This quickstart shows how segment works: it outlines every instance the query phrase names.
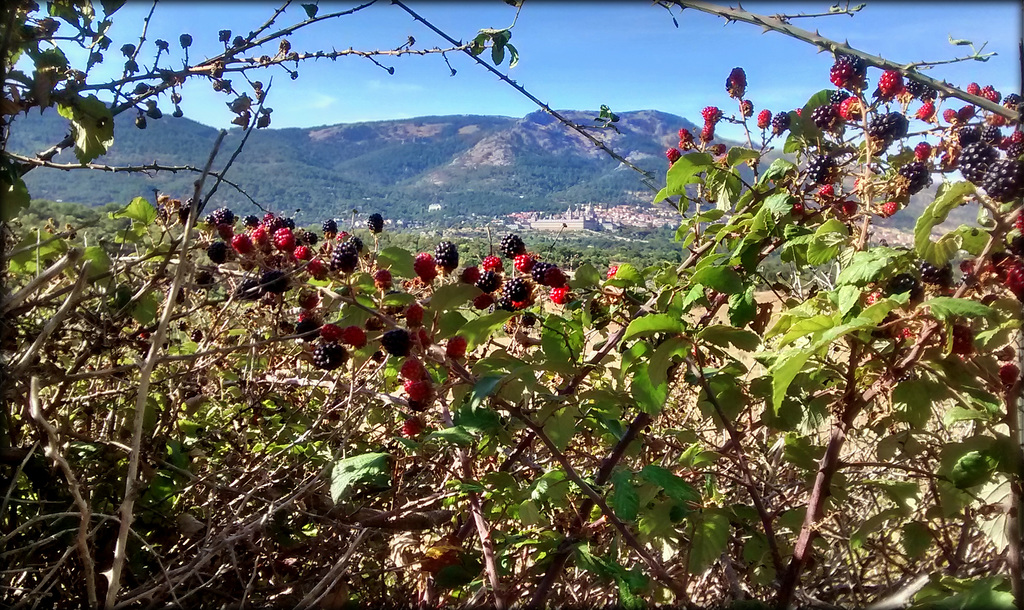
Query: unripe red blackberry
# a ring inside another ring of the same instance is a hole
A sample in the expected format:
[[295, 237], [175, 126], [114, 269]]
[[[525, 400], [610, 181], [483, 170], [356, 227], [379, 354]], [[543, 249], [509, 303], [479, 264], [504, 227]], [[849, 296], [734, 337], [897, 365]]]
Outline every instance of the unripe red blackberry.
[[476, 266], [473, 266], [464, 268], [460, 275], [460, 282], [468, 284], [476, 284], [480, 277], [480, 269]]
[[790, 128], [791, 118], [789, 114], [785, 112], [780, 112], [774, 116], [771, 122], [772, 130], [773, 135], [780, 135]]
[[731, 98], [742, 98], [744, 94], [747, 83], [745, 72], [741, 67], [733, 68], [726, 80], [725, 88]]
[[333, 370], [338, 368], [346, 362], [348, 355], [344, 347], [335, 342], [323, 342], [314, 349], [313, 356], [313, 362], [316, 367], [325, 370]]
[[1013, 363], [1004, 363], [999, 370], [999, 376], [1002, 383], [1007, 386], [1011, 386], [1015, 384], [1020, 377], [1020, 370], [1019, 366]]
[[264, 226], [259, 226], [252, 230], [250, 236], [253, 242], [258, 246], [262, 248], [267, 248], [270, 244], [270, 235]]
[[990, 85], [987, 85], [981, 90], [980, 95], [990, 101], [997, 103], [1001, 100], [1001, 94], [997, 91]]
[[981, 92], [981, 87], [975, 82], [971, 82], [966, 88], [966, 92], [971, 95], [980, 96]]
[[268, 293], [281, 294], [287, 291], [289, 286], [289, 279], [284, 272], [275, 269], [263, 273], [260, 279], [260, 284], [263, 290]]
[[744, 118], [748, 118], [753, 115], [754, 108], [753, 103], [749, 100], [742, 100], [740, 105], [741, 113]]
[[306, 265], [306, 269], [313, 278], [320, 280], [326, 278], [328, 270], [322, 261], [318, 259], [313, 259]]
[[769, 110], [765, 109], [760, 111], [757, 118], [757, 124], [758, 128], [762, 129], [766, 129], [771, 123], [772, 118], [772, 114]]
[[407, 380], [404, 384], [404, 388], [410, 400], [419, 403], [429, 403], [433, 397], [433, 388], [431, 384], [428, 380]]
[[276, 230], [273, 235], [273, 244], [278, 250], [291, 252], [295, 247], [295, 240], [291, 228], [283, 227]]
[[435, 259], [436, 265], [446, 272], [450, 272], [458, 267], [459, 259], [459, 254], [456, 245], [449, 241], [441, 241], [435, 248]]
[[367, 220], [367, 226], [371, 233], [377, 234], [383, 231], [384, 224], [384, 220], [381, 214], [375, 213], [369, 216]]
[[414, 302], [407, 307], [404, 315], [408, 326], [413, 327], [421, 326], [424, 318], [424, 308], [418, 303]]
[[863, 104], [859, 98], [851, 96], [845, 99], [840, 103], [838, 113], [843, 120], [850, 121], [859, 120], [863, 115]]
[[912, 195], [920, 191], [926, 186], [931, 183], [931, 176], [926, 166], [920, 161], [914, 161], [901, 166], [898, 171], [898, 175], [907, 180], [907, 190], [908, 194]]
[[312, 291], [303, 291], [298, 298], [298, 303], [301, 308], [305, 310], [312, 310], [316, 308], [320, 301], [318, 294]]
[[428, 253], [419, 253], [414, 260], [414, 271], [421, 280], [427, 283], [431, 282], [437, 275], [436, 265], [433, 256]]
[[218, 234], [220, 238], [226, 241], [230, 241], [234, 235], [233, 226], [226, 224], [218, 224], [216, 227]]
[[389, 269], [378, 269], [374, 275], [374, 280], [375, 286], [380, 290], [386, 290], [391, 288], [393, 279]]
[[422, 361], [415, 357], [407, 357], [399, 369], [399, 374], [403, 380], [410, 380], [415, 381], [423, 379], [427, 377], [427, 373]]
[[411, 338], [408, 332], [403, 329], [394, 329], [384, 333], [381, 338], [381, 346], [390, 354], [397, 357], [404, 357], [408, 355], [411, 343]]
[[451, 337], [447, 342], [446, 347], [446, 355], [451, 358], [463, 358], [466, 353], [468, 344], [466, 338], [459, 335]]
[[296, 260], [305, 261], [311, 260], [312, 256], [312, 252], [309, 247], [304, 245], [302, 246], [298, 246], [293, 250], [293, 255]]
[[957, 112], [957, 118], [960, 123], [965, 123], [975, 116], [976, 110], [974, 106], [967, 105], [960, 108]]
[[543, 284], [555, 288], [559, 288], [565, 286], [566, 282], [566, 276], [558, 267], [554, 266], [545, 271]]
[[852, 217], [856, 214], [858, 208], [857, 201], [847, 200], [840, 205], [841, 210], [844, 215]]
[[990, 164], [980, 185], [993, 200], [1002, 203], [1008, 203], [1024, 196], [1024, 164], [1016, 159], [997, 160]]
[[878, 90], [882, 99], [891, 99], [896, 95], [903, 91], [904, 87], [902, 74], [895, 70], [886, 70], [880, 77], [878, 83]]
[[958, 116], [956, 111], [952, 109], [946, 109], [943, 113], [943, 118], [947, 123], [954, 124], [959, 122]]
[[816, 195], [819, 199], [824, 200], [829, 200], [835, 197], [835, 190], [833, 184], [825, 184], [820, 187], [817, 192]]
[[509, 258], [513, 258], [526, 252], [526, 248], [525, 244], [519, 235], [510, 233], [504, 236], [500, 243], [499, 249], [503, 255]]
[[706, 124], [712, 124], [712, 126], [719, 121], [720, 121], [723, 115], [720, 109], [714, 106], [707, 106], [702, 110], [701, 114]]
[[407, 438], [413, 438], [420, 435], [424, 431], [423, 424], [416, 418], [409, 418], [403, 422], [401, 430], [402, 435]]
[[569, 301], [569, 289], [566, 287], [557, 287], [551, 289], [550, 295], [551, 301], [559, 305], [563, 305]]
[[343, 333], [341, 328], [334, 324], [325, 324], [320, 327], [320, 335], [325, 341], [332, 342], [337, 342], [341, 340]]
[[675, 163], [682, 156], [680, 151], [676, 148], [669, 148], [666, 152], [666, 156], [670, 164], [670, 165]]
[[243, 255], [251, 253], [254, 248], [252, 241], [249, 236], [243, 233], [232, 236], [231, 244], [232, 248], [238, 253]]
[[922, 105], [915, 114], [916, 118], [921, 120], [928, 121], [934, 117], [936, 109], [934, 103], [929, 101], [922, 104]]
[[479, 279], [476, 283], [476, 286], [485, 293], [491, 293], [497, 290], [502, 284], [501, 276], [493, 271], [488, 270], [481, 274]]
[[505, 281], [502, 290], [502, 294], [510, 298], [511, 300], [519, 302], [528, 300], [532, 291], [532, 287], [526, 279], [517, 277]]
[[486, 309], [494, 303], [494, 299], [492, 295], [488, 293], [483, 293], [474, 298], [473, 304], [476, 309]]
[[367, 337], [363, 328], [355, 325], [350, 325], [341, 330], [341, 341], [358, 349], [364, 347], [367, 343]]
[[997, 160], [998, 154], [994, 148], [981, 142], [975, 142], [963, 147], [959, 159], [959, 169], [964, 178], [977, 185], [981, 185], [990, 165]]
[[227, 257], [228, 247], [226, 243], [222, 241], [217, 241], [210, 244], [207, 248], [207, 255], [212, 262], [219, 265], [226, 262]]
[[503, 271], [503, 265], [502, 261], [499, 257], [491, 255], [484, 258], [480, 266], [486, 271], [490, 271], [499, 272]]
[[521, 273], [529, 274], [534, 264], [535, 260], [530, 254], [520, 254], [514, 257], [514, 268]]
[[358, 266], [358, 252], [354, 244], [347, 243], [341, 243], [336, 245], [331, 258], [330, 265], [331, 269], [345, 273], [352, 273]]
[[882, 217], [890, 217], [897, 212], [899, 208], [899, 204], [894, 201], [889, 201], [884, 203], [882, 207]]
[[710, 123], [705, 123], [699, 136], [702, 143], [706, 144], [710, 142], [714, 139], [714, 124]]
[[609, 267], [606, 273], [606, 279], [610, 279], [614, 278], [619, 268], [619, 265], [613, 265]]
[[931, 145], [926, 142], [922, 142], [917, 144], [914, 150], [914, 155], [916, 160], [920, 161], [924, 161], [928, 159], [931, 155], [932, 149]]
[[678, 131], [679, 139], [678, 147], [684, 151], [692, 149], [694, 145], [693, 135], [686, 128], [682, 128]]

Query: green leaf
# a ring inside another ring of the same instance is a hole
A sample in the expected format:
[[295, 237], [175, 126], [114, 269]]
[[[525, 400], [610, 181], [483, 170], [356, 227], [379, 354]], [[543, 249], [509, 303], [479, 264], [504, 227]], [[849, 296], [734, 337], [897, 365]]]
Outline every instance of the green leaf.
[[430, 299], [430, 308], [437, 312], [441, 312], [456, 308], [467, 302], [482, 293], [480, 289], [472, 285], [460, 283], [438, 287], [434, 292]]
[[598, 285], [601, 280], [600, 274], [594, 266], [589, 263], [585, 263], [576, 270], [573, 278], [569, 283], [570, 287], [577, 289], [585, 288]]
[[404, 293], [397, 292], [384, 295], [381, 300], [381, 307], [404, 307], [416, 301], [415, 296], [409, 293]]
[[901, 532], [901, 543], [907, 556], [912, 559], [921, 558], [931, 545], [933, 540], [927, 525], [919, 521], [912, 521], [903, 525]]
[[569, 442], [576, 432], [576, 419], [571, 409], [566, 408], [549, 418], [544, 424], [543, 429], [546, 434], [559, 451], [564, 451]]
[[611, 482], [613, 487], [610, 505], [617, 517], [626, 521], [635, 521], [638, 515], [639, 507], [639, 497], [631, 482], [631, 473], [626, 470], [617, 470], [611, 477]]
[[632, 264], [627, 263], [619, 266], [613, 278], [613, 280], [617, 282], [621, 281], [622, 283], [617, 285], [639, 284], [643, 285], [644, 281], [643, 277]]
[[155, 221], [157, 214], [156, 210], [149, 201], [142, 197], [136, 197], [124, 208], [116, 212], [111, 214], [111, 218], [128, 218], [142, 225], [147, 226], [151, 224]]
[[666, 177], [666, 188], [668, 192], [668, 196], [681, 195], [685, 194], [685, 186], [698, 181], [697, 175], [713, 166], [713, 160], [710, 154], [697, 152], [693, 152], [682, 156], [668, 169]]
[[774, 181], [779, 182], [787, 173], [796, 171], [798, 168], [792, 161], [780, 158], [773, 161], [760, 177], [757, 184], [760, 186], [765, 185], [770, 181]]
[[997, 465], [997, 460], [988, 453], [975, 450], [968, 452], [960, 457], [952, 468], [949, 477], [954, 486], [960, 489], [965, 489], [979, 485], [989, 480]]
[[971, 318], [978, 317], [992, 317], [996, 312], [992, 308], [971, 299], [947, 297], [935, 297], [923, 303], [930, 309], [933, 316], [940, 320], [945, 320], [949, 318], [958, 316]]
[[696, 284], [701, 284], [713, 288], [718, 291], [728, 294], [734, 294], [742, 292], [744, 288], [740, 276], [736, 271], [729, 267], [710, 265], [696, 271], [691, 279], [691, 283]]
[[504, 45], [493, 44], [491, 51], [493, 63], [497, 66], [501, 64], [504, 59]]
[[105, 17], [110, 17], [125, 4], [126, 0], [101, 0], [101, 3]]
[[945, 384], [926, 378], [906, 380], [898, 384], [893, 391], [892, 398], [893, 407], [897, 418], [908, 423], [914, 428], [922, 430], [931, 415], [935, 404], [952, 396]]
[[730, 149], [727, 154], [726, 163], [729, 166], [734, 168], [745, 161], [751, 159], [757, 159], [761, 156], [758, 151], [751, 149], [737, 146]]
[[458, 333], [467, 339], [467, 349], [471, 351], [478, 345], [485, 342], [489, 339], [495, 330], [501, 327], [510, 318], [514, 315], [514, 312], [499, 310], [470, 321], [465, 324]]
[[779, 218], [791, 211], [795, 199], [787, 192], [777, 193], [768, 197], [763, 204], [763, 208], [771, 212], [775, 218]]
[[697, 336], [698, 338], [723, 347], [733, 346], [745, 351], [754, 351], [760, 344], [760, 337], [751, 331], [723, 325], [712, 325], [699, 332]]
[[815, 350], [809, 348], [787, 350], [773, 365], [770, 370], [772, 377], [772, 400], [774, 412], [777, 416], [790, 385]]
[[644, 337], [659, 333], [663, 333], [676, 334], [685, 332], [686, 326], [684, 322], [678, 316], [669, 314], [652, 314], [635, 319], [631, 322], [627, 328], [622, 340], [627, 341], [637, 337]]
[[878, 276], [894, 259], [904, 254], [888, 247], [876, 247], [865, 251], [857, 252], [847, 267], [842, 270], [837, 278], [837, 285], [849, 284], [861, 286], [875, 280]]
[[741, 328], [755, 319], [757, 314], [757, 304], [755, 298], [754, 285], [750, 285], [744, 292], [731, 295], [728, 302], [729, 308], [728, 312], [730, 323], [737, 328]]
[[333, 501], [337, 503], [347, 498], [350, 493], [361, 487], [376, 488], [387, 487], [390, 483], [390, 468], [388, 463], [390, 456], [385, 453], [369, 453], [338, 460], [332, 467], [330, 486], [330, 493]]
[[101, 246], [90, 246], [85, 248], [83, 258], [91, 262], [89, 273], [90, 279], [109, 271], [111, 265], [111, 261], [106, 251]]
[[381, 269], [389, 269], [395, 275], [400, 277], [411, 278], [416, 277], [413, 266], [414, 260], [413, 255], [405, 249], [398, 247], [390, 247], [381, 251], [377, 256], [377, 266]]
[[702, 511], [694, 514], [689, 555], [689, 571], [694, 574], [698, 574], [706, 570], [718, 560], [726, 549], [730, 532], [729, 517], [719, 509], [706, 508]]
[[147, 292], [137, 301], [132, 313], [134, 319], [141, 325], [145, 326], [156, 320], [157, 312], [161, 300], [159, 295], [154, 289]]
[[10, 172], [3, 172], [0, 176], [0, 208], [0, 222], [8, 222], [16, 218], [22, 210], [27, 209], [30, 204], [30, 196], [25, 183], [21, 178], [15, 174], [12, 180], [6, 175]]
[[71, 121], [73, 134], [75, 139], [75, 155], [81, 163], [88, 163], [105, 153], [113, 143], [114, 122], [110, 109], [93, 95], [86, 98], [74, 97], [70, 105], [58, 104], [58, 113]]
[[966, 197], [976, 192], [976, 188], [971, 182], [964, 181], [953, 183], [945, 188], [941, 188], [936, 199], [928, 205], [915, 224], [914, 231], [914, 240], [915, 250], [919, 256], [937, 267], [941, 267], [946, 264], [959, 247], [957, 236], [953, 234], [945, 236], [937, 242], [931, 242], [931, 232], [934, 227], [944, 222], [949, 212], [961, 204]]
[[649, 414], [656, 415], [663, 409], [668, 397], [668, 383], [664, 380], [659, 382], [654, 380], [649, 370], [649, 363], [641, 360], [635, 366], [631, 380], [630, 388], [631, 394], [643, 411]]
[[700, 496], [691, 485], [664, 467], [650, 464], [642, 469], [639, 474], [641, 478], [662, 488], [668, 497], [681, 502], [695, 502], [700, 500]]
[[454, 426], [433, 432], [426, 436], [424, 440], [426, 442], [435, 440], [442, 441], [459, 446], [472, 446], [475, 442], [473, 435], [469, 433], [467, 429], [461, 426]]
[[519, 59], [519, 55], [518, 51], [514, 45], [507, 43], [505, 46], [509, 52], [510, 58], [509, 69], [514, 68], [518, 63]]
[[573, 322], [550, 315], [545, 322], [541, 335], [541, 346], [547, 361], [546, 366], [555, 371], [570, 372], [574, 368], [574, 364], [580, 357], [583, 345], [582, 340], [582, 335]]
[[306, 14], [308, 19], [312, 19], [316, 17], [318, 10], [318, 6], [315, 4], [303, 4], [301, 5], [304, 10]]

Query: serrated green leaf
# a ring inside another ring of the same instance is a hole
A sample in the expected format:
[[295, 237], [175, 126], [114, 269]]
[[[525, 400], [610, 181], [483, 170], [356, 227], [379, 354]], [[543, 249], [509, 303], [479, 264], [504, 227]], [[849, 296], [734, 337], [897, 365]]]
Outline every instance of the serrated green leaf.
[[413, 265], [414, 261], [413, 255], [405, 249], [398, 247], [388, 247], [377, 254], [377, 266], [381, 269], [389, 269], [393, 275], [408, 278], [416, 277]]
[[332, 498], [335, 503], [342, 501], [358, 488], [364, 486], [372, 488], [387, 487], [390, 483], [390, 469], [388, 463], [390, 456], [385, 453], [369, 453], [338, 460], [334, 465], [331, 472], [330, 493]]
[[995, 314], [995, 310], [988, 306], [970, 299], [947, 297], [934, 297], [922, 304], [929, 308], [933, 316], [940, 320], [945, 320], [952, 317], [990, 317]]
[[627, 341], [637, 337], [649, 336], [653, 334], [662, 333], [666, 333], [675, 334], [684, 332], [686, 329], [685, 323], [677, 316], [669, 314], [652, 314], [635, 319], [631, 322], [623, 336], [623, 341]]
[[616, 282], [620, 285], [637, 284], [643, 285], [644, 281], [644, 278], [632, 264], [626, 263], [619, 266], [612, 280]]
[[145, 326], [155, 321], [159, 305], [161, 300], [159, 295], [155, 290], [150, 290], [143, 295], [136, 303], [132, 313], [133, 318], [141, 325]]
[[124, 208], [116, 212], [111, 214], [111, 218], [128, 218], [144, 226], [148, 226], [155, 221], [157, 214], [156, 210], [149, 201], [142, 197], [136, 197]]
[[459, 334], [467, 339], [467, 349], [471, 350], [491, 337], [495, 330], [499, 328], [510, 318], [515, 314], [512, 312], [501, 310], [480, 317], [474, 320], [469, 321], [460, 329]]
[[904, 549], [905, 554], [912, 559], [921, 558], [931, 545], [933, 540], [927, 525], [919, 521], [905, 523], [901, 529], [901, 544]]
[[700, 496], [691, 485], [666, 468], [657, 465], [649, 464], [642, 469], [639, 474], [641, 478], [662, 488], [667, 496], [680, 502], [695, 502], [700, 500]]
[[668, 196], [683, 195], [687, 184], [698, 182], [698, 175], [713, 166], [713, 160], [710, 154], [695, 152], [686, 154], [676, 161], [668, 170], [666, 176], [666, 187]]
[[713, 325], [707, 327], [698, 333], [698, 338], [723, 347], [733, 346], [745, 351], [754, 351], [760, 344], [760, 337], [751, 331], [724, 325]]
[[617, 470], [611, 477], [612, 491], [610, 502], [611, 507], [616, 515], [621, 519], [627, 521], [635, 521], [638, 515], [639, 507], [639, 497], [631, 482], [631, 473], [626, 470]]
[[72, 129], [75, 141], [75, 154], [80, 163], [89, 163], [105, 153], [113, 143], [114, 125], [113, 117], [109, 108], [93, 94], [85, 98], [77, 97], [72, 98], [70, 105], [58, 104], [58, 113], [71, 121]]
[[459, 446], [472, 446], [475, 442], [473, 435], [469, 433], [467, 429], [461, 426], [455, 426], [435, 431], [429, 434], [425, 437], [424, 442], [433, 441], [441, 441]]
[[461, 283], [444, 285], [436, 289], [430, 299], [429, 307], [436, 312], [441, 312], [453, 309], [458, 307], [469, 301], [482, 293], [480, 289], [472, 285]]
[[697, 270], [691, 278], [691, 283], [704, 285], [726, 294], [736, 294], [742, 292], [744, 288], [739, 274], [730, 267], [710, 265]]
[[576, 271], [573, 278], [569, 283], [570, 287], [577, 289], [585, 288], [598, 285], [601, 280], [600, 274], [594, 266], [588, 263], [583, 263]]
[[937, 193], [937, 198], [928, 205], [915, 224], [914, 231], [914, 242], [915, 250], [919, 256], [935, 266], [941, 267], [946, 264], [959, 247], [957, 236], [949, 233], [937, 242], [931, 241], [931, 233], [934, 227], [944, 222], [950, 211], [960, 205], [966, 197], [976, 192], [976, 186], [966, 181], [962, 181], [951, 184]]
[[693, 513], [691, 541], [688, 566], [691, 573], [698, 574], [709, 568], [721, 557], [729, 540], [730, 528], [728, 516], [719, 509], [707, 508], [698, 513]]
[[570, 441], [576, 432], [576, 419], [571, 409], [566, 408], [561, 410], [556, 414], [549, 418], [544, 424], [543, 429], [545, 433], [559, 451], [564, 451]]

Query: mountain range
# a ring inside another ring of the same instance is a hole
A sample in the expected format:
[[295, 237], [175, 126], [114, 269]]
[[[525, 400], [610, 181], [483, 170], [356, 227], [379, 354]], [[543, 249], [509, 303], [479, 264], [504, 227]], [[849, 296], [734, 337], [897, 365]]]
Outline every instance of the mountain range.
[[[640, 174], [622, 165], [542, 110], [519, 118], [496, 116], [436, 116], [302, 128], [254, 130], [226, 176], [266, 208], [296, 216], [296, 220], [309, 222], [328, 217], [345, 217], [355, 208], [363, 213], [380, 212], [389, 218], [441, 222], [459, 217], [494, 216], [524, 210], [553, 211], [584, 203], [647, 204], [654, 193], [642, 182]], [[32, 197], [100, 205], [153, 194], [153, 188], [183, 199], [190, 195], [196, 174], [187, 171], [146, 174], [36, 168], [24, 176]], [[184, 118], [149, 119], [147, 129], [138, 129], [127, 112], [116, 119], [114, 146], [94, 163], [111, 165], [148, 164], [203, 166], [219, 130]], [[696, 131], [693, 123], [681, 117], [652, 110], [622, 112], [613, 129], [595, 127], [592, 132], [619, 154], [662, 180], [667, 166], [664, 150], [676, 144], [680, 127]], [[68, 132], [68, 122], [52, 110], [17, 118], [12, 125], [8, 150], [31, 156], [61, 140]], [[222, 184], [209, 208], [226, 205], [243, 214], [257, 211], [240, 192]], [[222, 168], [245, 133], [236, 127], [226, 137], [213, 168]], [[577, 124], [595, 125], [596, 112], [559, 111]], [[60, 163], [76, 163], [70, 149], [53, 159]], [[442, 209], [427, 211], [435, 203]]]

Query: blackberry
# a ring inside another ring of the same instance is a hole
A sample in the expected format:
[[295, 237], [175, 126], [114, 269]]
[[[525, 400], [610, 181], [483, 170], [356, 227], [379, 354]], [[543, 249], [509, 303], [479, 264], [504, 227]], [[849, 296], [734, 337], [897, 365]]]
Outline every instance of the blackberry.
[[207, 249], [207, 255], [212, 262], [216, 264], [221, 264], [225, 262], [227, 258], [228, 244], [222, 241], [216, 241], [209, 245]]
[[305, 244], [311, 246], [315, 245], [318, 241], [318, 235], [311, 231], [305, 230], [307, 231], [300, 231], [298, 235], [301, 237], [301, 241]]
[[827, 155], [817, 155], [810, 160], [807, 167], [808, 178], [815, 184], [823, 184], [829, 182], [830, 175], [832, 174], [835, 167], [835, 162], [833, 158]]
[[920, 191], [926, 186], [931, 183], [931, 177], [927, 168], [923, 162], [917, 161], [913, 161], [899, 168], [898, 174], [908, 180], [907, 189], [908, 194], [912, 195]]
[[965, 147], [971, 144], [979, 142], [982, 140], [982, 131], [980, 127], [968, 125], [958, 129], [957, 134], [957, 140], [961, 147]]
[[358, 265], [358, 251], [355, 245], [347, 242], [336, 245], [331, 257], [330, 266], [332, 270], [338, 270], [346, 273], [350, 273], [356, 269]]
[[506, 295], [502, 295], [495, 303], [495, 308], [500, 310], [511, 311], [516, 311], [517, 308], [513, 299], [512, 299]]
[[921, 292], [921, 288], [918, 279], [909, 273], [901, 273], [891, 279], [887, 286], [887, 295], [893, 295], [905, 293], [910, 293], [911, 299], [915, 299]]
[[258, 299], [260, 295], [260, 282], [252, 277], [243, 281], [235, 290], [235, 297], [240, 300], [252, 301]]
[[977, 185], [981, 184], [985, 177], [988, 169], [991, 164], [996, 161], [998, 155], [994, 148], [986, 144], [979, 142], [975, 142], [964, 147], [959, 158], [959, 169], [964, 178]]
[[818, 128], [826, 131], [834, 128], [839, 121], [838, 105], [832, 104], [825, 104], [818, 107], [812, 112], [811, 119]]
[[268, 213], [268, 214], [264, 216], [262, 223], [267, 232], [272, 235], [274, 233], [279, 229], [287, 227], [283, 219]]
[[179, 208], [177, 213], [179, 222], [183, 225], [187, 223], [189, 215], [190, 209], [189, 205], [182, 203], [182, 206]]
[[988, 169], [980, 185], [985, 190], [989, 197], [998, 202], [1003, 203], [1014, 201], [1024, 195], [1024, 164], [1017, 160], [1011, 159], [995, 161], [989, 165]]
[[308, 341], [318, 335], [320, 327], [320, 324], [311, 318], [300, 319], [295, 325], [293, 333], [300, 336], [303, 340]]
[[295, 223], [294, 218], [289, 217], [283, 219], [283, 226], [289, 229], [294, 230], [296, 226]]
[[338, 229], [336, 221], [333, 219], [328, 219], [323, 222], [321, 227], [324, 234], [326, 235], [330, 234], [332, 235], [336, 234]]
[[531, 276], [534, 281], [539, 284], [544, 285], [545, 281], [545, 276], [548, 270], [555, 267], [553, 264], [545, 262], [536, 262], [531, 271]]
[[214, 225], [233, 225], [236, 219], [235, 215], [230, 209], [223, 207], [214, 211], [210, 216], [212, 219]]
[[1011, 239], [1008, 247], [1011, 252], [1015, 255], [1019, 257], [1024, 257], [1024, 235], [1018, 235]]
[[476, 286], [485, 293], [491, 293], [498, 289], [501, 285], [501, 277], [493, 271], [486, 271], [481, 274], [480, 279], [476, 282]]
[[993, 125], [989, 125], [982, 130], [980, 136], [980, 141], [993, 145], [995, 145], [1001, 142], [1003, 137], [1001, 131], [998, 126]]
[[503, 297], [507, 297], [513, 301], [520, 302], [528, 300], [531, 292], [531, 287], [528, 281], [523, 278], [513, 278], [505, 282], [502, 291]]
[[382, 232], [384, 224], [384, 220], [381, 214], [375, 213], [369, 216], [367, 220], [367, 226], [371, 233], [376, 234]]
[[209, 271], [201, 270], [196, 274], [195, 279], [195, 284], [198, 286], [208, 286], [212, 285], [214, 280], [212, 275]]
[[243, 220], [244, 225], [249, 228], [254, 228], [258, 226], [260, 222], [259, 218], [254, 215], [247, 215]]
[[336, 342], [325, 342], [320, 344], [314, 349], [313, 356], [313, 363], [317, 368], [325, 370], [333, 370], [338, 368], [346, 362], [348, 355], [344, 347]]
[[1018, 109], [1021, 100], [1021, 96], [1015, 93], [1009, 93], [1003, 100], [1002, 105], [1007, 108], [1013, 110]]
[[500, 243], [500, 251], [508, 258], [513, 258], [518, 255], [522, 254], [526, 252], [526, 248], [525, 244], [518, 234], [508, 234], [503, 237]]
[[883, 115], [877, 116], [869, 121], [867, 132], [870, 137], [881, 140], [887, 146], [895, 140], [905, 137], [908, 132], [909, 123], [906, 117], [902, 113], [893, 112]]
[[269, 293], [280, 294], [285, 292], [288, 288], [289, 280], [285, 273], [279, 270], [271, 270], [262, 274], [259, 283], [264, 291]]
[[937, 92], [930, 86], [909, 78], [905, 82], [905, 90], [914, 97], [923, 101], [934, 100], [936, 99]]
[[949, 287], [952, 283], [952, 269], [951, 265], [947, 265], [941, 268], [939, 268], [923, 260], [920, 266], [921, 277], [922, 281], [928, 284]]
[[846, 99], [851, 97], [850, 93], [841, 89], [832, 91], [829, 99], [829, 103], [837, 106], [842, 103]]
[[440, 267], [447, 272], [454, 270], [459, 265], [459, 254], [456, 245], [449, 241], [441, 241], [435, 248], [435, 252], [434, 256], [436, 265]]
[[526, 327], [533, 327], [536, 323], [538, 321], [537, 316], [532, 313], [528, 312], [522, 316], [521, 320], [521, 324]]
[[860, 89], [864, 87], [867, 66], [862, 58], [841, 54], [837, 54], [835, 62], [830, 71], [830, 80], [835, 86], [845, 89]]
[[345, 242], [352, 245], [355, 247], [357, 254], [362, 253], [364, 249], [364, 245], [362, 241], [359, 237], [355, 235], [351, 235]]
[[791, 119], [790, 115], [785, 112], [780, 112], [773, 117], [771, 123], [773, 135], [779, 135], [786, 131], [790, 127]]
[[1009, 159], [1018, 159], [1024, 152], [1024, 142], [1016, 142], [1010, 144], [1006, 149], [1006, 154]]
[[411, 343], [411, 339], [409, 333], [403, 329], [394, 329], [384, 333], [381, 338], [381, 346], [391, 355], [397, 357], [404, 357], [408, 355]]

